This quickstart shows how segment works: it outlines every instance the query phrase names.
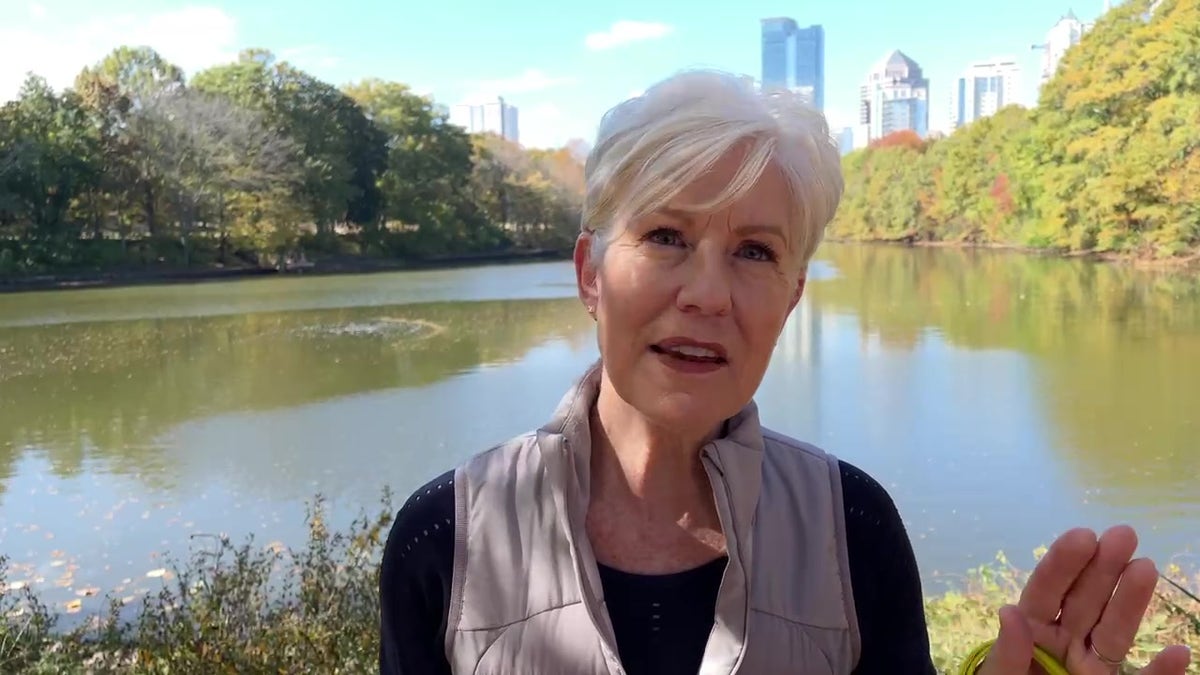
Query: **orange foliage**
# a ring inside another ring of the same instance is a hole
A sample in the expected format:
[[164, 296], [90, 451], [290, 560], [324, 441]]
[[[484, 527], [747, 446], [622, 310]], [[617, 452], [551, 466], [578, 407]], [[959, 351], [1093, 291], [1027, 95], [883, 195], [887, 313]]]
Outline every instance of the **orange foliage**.
[[874, 149], [893, 147], [904, 147], [919, 152], [923, 152], [926, 144], [917, 133], [911, 130], [901, 130], [882, 137], [870, 143], [869, 147]]

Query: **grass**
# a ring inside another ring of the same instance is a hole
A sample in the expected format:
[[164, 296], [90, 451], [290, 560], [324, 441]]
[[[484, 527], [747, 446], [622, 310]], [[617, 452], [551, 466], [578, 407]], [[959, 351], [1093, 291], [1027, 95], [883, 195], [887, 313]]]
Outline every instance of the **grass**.
[[[140, 607], [110, 600], [108, 609], [73, 629], [59, 629], [59, 619], [28, 586], [13, 591], [4, 581], [6, 566], [0, 558], [0, 673], [92, 673], [166, 674], [178, 673], [370, 673], [378, 671], [378, 563], [394, 511], [390, 494], [385, 493], [378, 513], [360, 515], [349, 527], [333, 532], [325, 524], [325, 506], [319, 497], [307, 512], [308, 540], [298, 550], [216, 538], [195, 550], [183, 564], [173, 564], [160, 591], [141, 598]], [[927, 599], [926, 605], [934, 658], [941, 672], [949, 674], [974, 644], [994, 636], [996, 608], [1015, 597], [1025, 576], [1000, 556], [994, 564], [969, 571], [960, 590]], [[1164, 644], [1184, 642], [1200, 654], [1200, 600], [1191, 590], [1200, 579], [1187, 580], [1179, 569], [1171, 568], [1152, 605], [1131, 659], [1140, 663]]]

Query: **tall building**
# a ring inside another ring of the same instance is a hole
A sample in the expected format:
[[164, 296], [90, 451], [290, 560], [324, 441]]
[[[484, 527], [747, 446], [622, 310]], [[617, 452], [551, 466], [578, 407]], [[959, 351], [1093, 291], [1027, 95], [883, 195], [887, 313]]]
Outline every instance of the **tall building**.
[[895, 132], [903, 130], [911, 130], [924, 139], [929, 133], [929, 80], [925, 78], [919, 64], [898, 50], [894, 50], [872, 68], [860, 89], [859, 125], [865, 130], [868, 141], [873, 141]]
[[1020, 94], [1020, 68], [1013, 57], [1003, 57], [973, 63], [957, 81], [951, 96], [950, 127], [955, 129], [978, 119], [992, 115], [1005, 106], [1018, 103]]
[[455, 105], [452, 109], [449, 118], [450, 122], [463, 128], [470, 133], [494, 133], [514, 143], [519, 143], [519, 131], [518, 108], [508, 103], [498, 95], [495, 99]]
[[761, 85], [764, 90], [781, 88], [801, 93], [819, 110], [824, 110], [825, 92], [825, 39], [823, 27], [817, 24], [802, 29], [792, 18], [778, 17], [761, 20], [762, 40], [762, 70]]
[[1039, 84], [1044, 84], [1056, 73], [1060, 60], [1071, 47], [1079, 42], [1088, 28], [1070, 10], [1048, 31], [1044, 44], [1034, 45], [1034, 49], [1039, 49], [1043, 50], [1042, 70]]
[[844, 156], [856, 149], [854, 130], [852, 127], [843, 127], [834, 134], [834, 138], [838, 145], [840, 154]]

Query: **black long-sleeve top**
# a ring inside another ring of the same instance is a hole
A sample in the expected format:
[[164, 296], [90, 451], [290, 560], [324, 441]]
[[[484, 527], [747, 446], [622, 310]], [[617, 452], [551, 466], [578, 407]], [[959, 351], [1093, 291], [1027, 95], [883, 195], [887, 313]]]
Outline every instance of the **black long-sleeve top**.
[[[936, 671], [931, 661], [921, 584], [911, 543], [890, 495], [879, 483], [850, 463], [840, 462], [850, 573], [862, 649], [854, 675], [934, 675]], [[447, 472], [415, 491], [398, 513], [386, 544], [381, 571], [381, 641], [380, 670], [383, 675], [452, 675], [443, 647], [452, 578], [455, 508], [452, 472]], [[600, 565], [599, 571], [621, 661], [629, 675], [694, 675], [698, 670], [714, 619], [715, 604], [726, 560], [724, 556], [695, 569], [664, 575], [632, 574]]]

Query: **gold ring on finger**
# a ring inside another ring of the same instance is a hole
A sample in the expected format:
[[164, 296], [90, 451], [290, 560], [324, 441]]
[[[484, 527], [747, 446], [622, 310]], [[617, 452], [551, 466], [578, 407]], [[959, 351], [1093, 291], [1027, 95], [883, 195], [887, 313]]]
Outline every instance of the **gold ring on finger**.
[[1124, 659], [1112, 659], [1099, 652], [1089, 634], [1087, 642], [1090, 650], [1104, 665], [1111, 667], [1119, 667], [1124, 663]]

